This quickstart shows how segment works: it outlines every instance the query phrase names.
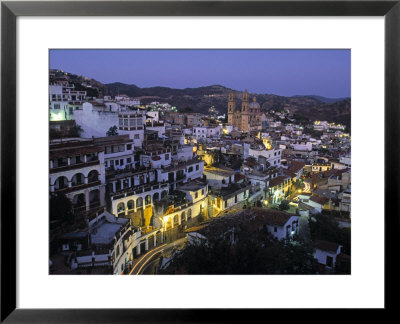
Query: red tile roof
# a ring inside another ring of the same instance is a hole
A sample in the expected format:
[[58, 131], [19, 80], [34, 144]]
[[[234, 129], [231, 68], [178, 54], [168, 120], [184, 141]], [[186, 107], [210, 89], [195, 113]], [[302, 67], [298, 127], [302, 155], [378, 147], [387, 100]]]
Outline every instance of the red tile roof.
[[238, 182], [246, 178], [246, 176], [240, 173], [235, 173], [234, 178], [234, 182]]
[[288, 178], [287, 176], [279, 176], [275, 178], [270, 180], [270, 185], [268, 186], [273, 187], [274, 187], [284, 182], [285, 179], [289, 179]]
[[297, 173], [302, 169], [304, 168], [305, 164], [305, 163], [297, 161], [292, 161], [290, 167], [288, 169], [289, 171]]
[[312, 196], [310, 199], [310, 200], [319, 204], [323, 206], [324, 204], [328, 202], [329, 199], [325, 197], [316, 196]]
[[339, 247], [339, 244], [332, 242], [321, 240], [317, 240], [314, 245], [315, 248], [318, 249], [325, 251], [334, 252], [336, 253]]

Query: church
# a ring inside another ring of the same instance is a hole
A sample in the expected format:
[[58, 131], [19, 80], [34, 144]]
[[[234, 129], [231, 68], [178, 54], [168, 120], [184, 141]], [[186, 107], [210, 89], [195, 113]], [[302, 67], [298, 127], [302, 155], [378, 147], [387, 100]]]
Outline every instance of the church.
[[229, 94], [228, 101], [228, 124], [234, 126], [240, 131], [244, 132], [248, 132], [254, 130], [261, 130], [262, 126], [262, 114], [260, 106], [257, 102], [255, 96], [250, 104], [249, 99], [249, 95], [246, 89], [243, 94], [241, 109], [240, 110], [236, 110], [235, 94], [232, 90]]

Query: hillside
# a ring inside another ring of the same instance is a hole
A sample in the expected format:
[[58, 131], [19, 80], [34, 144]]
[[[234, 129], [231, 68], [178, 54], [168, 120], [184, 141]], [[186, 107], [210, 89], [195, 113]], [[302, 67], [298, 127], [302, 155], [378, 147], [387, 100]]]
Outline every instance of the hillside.
[[[213, 106], [221, 113], [227, 113], [227, 105], [228, 95], [231, 89], [218, 85], [214, 85], [196, 88], [174, 89], [165, 87], [160, 87], [140, 88], [135, 85], [129, 85], [121, 83], [105, 84], [109, 94], [125, 94], [129, 96], [140, 98], [143, 103], [149, 103], [153, 101], [167, 102], [179, 109], [183, 109], [189, 107], [196, 112], [207, 113], [208, 109]], [[351, 104], [351, 99], [338, 100], [311, 95], [309, 96], [299, 96], [287, 97], [270, 94], [250, 94], [251, 97], [255, 96], [258, 102], [264, 110], [282, 110], [286, 108], [292, 112], [311, 120], [325, 120], [343, 123], [349, 126], [350, 122]], [[241, 92], [235, 90], [236, 96], [236, 107], [239, 108], [241, 104]]]
[[[90, 78], [61, 71], [55, 75], [68, 78], [70, 82], [74, 83], [78, 90], [87, 90], [88, 94], [93, 96], [102, 95], [114, 95], [123, 94], [140, 99], [142, 103], [146, 104], [153, 101], [166, 102], [177, 107], [179, 111], [189, 107], [195, 112], [207, 113], [209, 108], [213, 105], [221, 114], [227, 112], [227, 102], [229, 93], [232, 89], [219, 85], [214, 85], [194, 88], [176, 89], [158, 86], [154, 87], [142, 88], [132, 84], [116, 83], [105, 84]], [[327, 98], [315, 95], [285, 97], [271, 94], [250, 94], [251, 98], [255, 96], [262, 109], [267, 111], [273, 109], [278, 111], [287, 108], [294, 114], [303, 118], [311, 120], [324, 120], [341, 123], [350, 126], [351, 106], [351, 98], [339, 99]], [[241, 91], [234, 90], [236, 94], [236, 107], [239, 109], [241, 105]], [[83, 83], [92, 86], [90, 87], [85, 87], [80, 84]]]

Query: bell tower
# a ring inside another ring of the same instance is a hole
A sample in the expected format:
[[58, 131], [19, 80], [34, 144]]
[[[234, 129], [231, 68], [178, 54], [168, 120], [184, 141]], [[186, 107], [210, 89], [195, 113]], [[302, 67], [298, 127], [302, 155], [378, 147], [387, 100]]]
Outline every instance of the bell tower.
[[246, 132], [249, 130], [249, 95], [246, 89], [243, 94], [242, 104], [241, 115], [241, 131]]
[[234, 115], [236, 109], [235, 104], [235, 95], [233, 91], [232, 90], [229, 94], [228, 101], [228, 123], [229, 125], [233, 125]]

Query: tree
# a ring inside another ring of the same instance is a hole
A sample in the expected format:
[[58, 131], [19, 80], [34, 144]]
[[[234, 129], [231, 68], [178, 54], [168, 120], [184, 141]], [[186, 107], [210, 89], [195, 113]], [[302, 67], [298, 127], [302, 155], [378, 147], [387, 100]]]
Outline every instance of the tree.
[[168, 274], [220, 274], [312, 274], [316, 273], [312, 247], [301, 240], [293, 244], [288, 244], [275, 238], [265, 228], [259, 232], [251, 232], [243, 228], [239, 225], [235, 230], [235, 243], [232, 242], [229, 236], [224, 239], [220, 236], [216, 237], [210, 237], [205, 241], [194, 243], [188, 243], [182, 251], [173, 257], [168, 268], [166, 269]]
[[222, 163], [224, 162], [224, 157], [221, 151], [219, 150], [214, 150], [210, 153], [213, 161], [212, 166], [217, 166]]
[[289, 203], [287, 200], [282, 200], [279, 206], [279, 209], [282, 210], [288, 210], [290, 208]]
[[117, 126], [115, 125], [111, 127], [110, 127], [106, 134], [108, 136], [116, 136], [118, 135]]
[[82, 132], [83, 132], [83, 130], [81, 126], [79, 125], [73, 125], [75, 126], [71, 127], [69, 134], [72, 137], [80, 137]]
[[53, 194], [50, 198], [50, 206], [49, 210], [50, 214], [50, 221], [58, 220], [63, 221], [69, 221], [74, 219], [74, 217], [72, 205], [71, 201], [63, 194]]
[[192, 108], [187, 106], [188, 107], [183, 108], [182, 111], [184, 113], [192, 113], [193, 111], [193, 109]]
[[350, 255], [351, 253], [351, 232], [349, 228], [340, 228], [336, 220], [332, 217], [322, 214], [318, 214], [314, 216], [315, 221], [309, 221], [309, 225], [311, 237], [313, 241], [318, 240], [323, 240], [333, 242], [343, 246], [343, 252]]

